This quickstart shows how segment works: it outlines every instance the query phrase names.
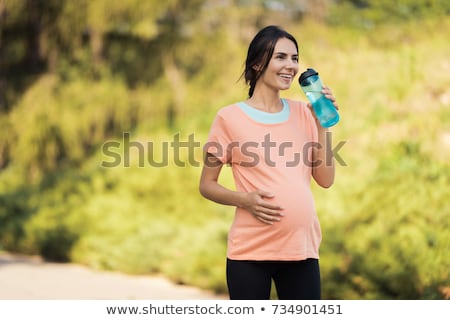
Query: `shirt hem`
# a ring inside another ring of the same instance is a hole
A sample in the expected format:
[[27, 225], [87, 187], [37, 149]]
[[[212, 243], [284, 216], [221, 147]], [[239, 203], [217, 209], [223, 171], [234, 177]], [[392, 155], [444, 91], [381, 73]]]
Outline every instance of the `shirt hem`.
[[319, 259], [319, 255], [317, 254], [296, 255], [290, 256], [278, 256], [268, 255], [260, 256], [262, 255], [257, 256], [241, 255], [236, 255], [228, 254], [227, 257], [228, 259], [233, 260], [255, 261], [302, 261], [308, 259]]

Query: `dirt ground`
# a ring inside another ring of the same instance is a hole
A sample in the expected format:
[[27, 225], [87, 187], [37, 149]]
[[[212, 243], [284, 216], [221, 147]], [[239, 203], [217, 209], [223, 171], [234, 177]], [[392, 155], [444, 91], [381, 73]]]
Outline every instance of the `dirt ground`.
[[228, 299], [224, 296], [218, 296], [210, 292], [191, 287], [176, 285], [162, 277], [152, 276], [136, 276], [113, 272], [96, 271], [83, 266], [72, 264], [52, 263], [43, 261], [38, 257], [33, 257], [14, 255], [0, 251], [0, 299], [37, 300], [41, 299], [48, 300], [87, 300], [131, 300], [136, 299], [165, 300], [201, 300]]

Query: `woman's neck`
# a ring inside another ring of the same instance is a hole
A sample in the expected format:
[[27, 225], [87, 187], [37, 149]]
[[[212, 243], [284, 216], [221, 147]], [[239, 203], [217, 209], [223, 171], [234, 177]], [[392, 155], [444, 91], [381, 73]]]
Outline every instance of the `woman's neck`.
[[283, 104], [281, 100], [278, 92], [265, 92], [257, 91], [245, 102], [250, 106], [257, 109], [270, 113], [275, 113], [280, 112], [283, 108]]

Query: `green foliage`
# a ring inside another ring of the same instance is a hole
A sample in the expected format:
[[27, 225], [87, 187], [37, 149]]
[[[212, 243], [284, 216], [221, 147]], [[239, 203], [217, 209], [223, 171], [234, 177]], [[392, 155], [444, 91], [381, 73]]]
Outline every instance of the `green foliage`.
[[394, 1], [388, 0], [338, 0], [335, 5], [331, 5], [331, 10], [327, 17], [328, 21], [334, 24], [343, 24], [363, 28], [372, 28], [377, 25], [394, 22], [396, 23], [414, 20], [418, 20], [433, 17], [442, 17], [450, 14], [450, 5], [448, 1], [444, 0], [398, 0]]
[[389, 149], [380, 160], [380, 165], [371, 178], [352, 194], [351, 204], [345, 218], [340, 221], [341, 232], [335, 233], [335, 226], [326, 225], [325, 235], [330, 234], [324, 246], [326, 251], [339, 252], [339, 258], [332, 254], [339, 262], [326, 271], [340, 286], [327, 286], [327, 295], [337, 298], [345, 291], [349, 298], [386, 299], [437, 299], [443, 297], [443, 291], [449, 283], [450, 260], [446, 257], [450, 241], [448, 234], [450, 207], [446, 199], [450, 191], [450, 166], [437, 163], [421, 152], [419, 144], [409, 141], [404, 141]]
[[[10, 160], [14, 165], [20, 167], [29, 178], [33, 180], [40, 178], [42, 174], [54, 170], [59, 166], [79, 164], [93, 147], [98, 146], [109, 136], [131, 129], [136, 121], [138, 107], [133, 101], [124, 85], [114, 80], [99, 82], [76, 80], [68, 83], [58, 82], [58, 78], [52, 75], [44, 75], [23, 96], [14, 109], [8, 116], [9, 124], [11, 128], [7, 137], [2, 142], [3, 148], [7, 149]], [[40, 100], [39, 104], [33, 103]]]
[[[244, 7], [227, 7], [213, 1], [203, 6], [200, 0], [192, 6], [182, 1], [150, 1], [143, 4], [135, 0], [113, 3], [106, 1], [81, 2], [78, 7], [71, 1], [41, 3], [47, 10], [41, 17], [45, 23], [41, 50], [42, 70], [32, 69], [24, 57], [32, 51], [20, 31], [28, 17], [21, 1], [6, 1], [9, 17], [4, 21], [0, 54], [6, 74], [0, 74], [0, 86], [7, 79], [6, 91], [0, 93], [0, 125], [3, 130], [0, 144], [0, 249], [40, 255], [50, 260], [79, 262], [94, 268], [145, 274], [161, 273], [176, 281], [226, 293], [224, 265], [227, 233], [234, 208], [217, 205], [202, 198], [198, 193], [199, 167], [187, 161], [191, 155], [199, 163], [202, 158], [202, 148], [179, 154], [186, 166], [176, 166], [173, 148], [164, 154], [163, 144], [172, 142], [176, 134], [184, 142], [192, 133], [198, 142], [204, 142], [215, 113], [220, 107], [246, 97], [246, 89], [239, 80], [248, 41], [259, 25], [280, 20], [280, 12], [273, 13], [260, 2]], [[336, 23], [332, 26], [308, 20], [281, 22], [298, 38], [300, 46], [300, 69], [314, 65], [338, 98], [342, 119], [333, 136], [335, 144], [346, 141], [339, 154], [345, 163], [338, 163], [335, 187], [325, 190], [312, 185], [324, 235], [321, 253], [324, 299], [445, 299], [450, 289], [449, 222], [450, 167], [449, 78], [448, 18], [429, 19], [428, 8], [443, 8], [443, 2], [400, 1], [389, 12], [384, 1], [341, 1], [336, 17], [361, 13], [364, 20], [373, 23], [369, 29], [349, 28]], [[102, 162], [111, 160], [104, 148], [107, 142], [118, 142], [120, 147], [113, 149], [122, 161], [112, 169], [101, 166]], [[422, 19], [397, 23], [380, 23], [394, 15], [400, 22], [405, 9]], [[232, 188], [233, 184], [230, 168], [224, 168], [221, 182]], [[144, 155], [137, 146], [126, 149], [124, 138], [125, 131], [133, 142], [142, 143]], [[161, 168], [148, 164], [149, 155], [158, 161], [166, 157], [169, 163]], [[305, 99], [294, 84], [286, 96]], [[125, 167], [124, 158], [129, 157], [130, 165]]]

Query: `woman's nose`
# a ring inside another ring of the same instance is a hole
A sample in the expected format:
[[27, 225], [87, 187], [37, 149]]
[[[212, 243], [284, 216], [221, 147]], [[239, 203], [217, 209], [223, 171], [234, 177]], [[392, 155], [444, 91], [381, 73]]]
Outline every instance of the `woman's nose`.
[[298, 63], [295, 61], [289, 60], [287, 63], [286, 68], [290, 69], [291, 70], [298, 70]]

